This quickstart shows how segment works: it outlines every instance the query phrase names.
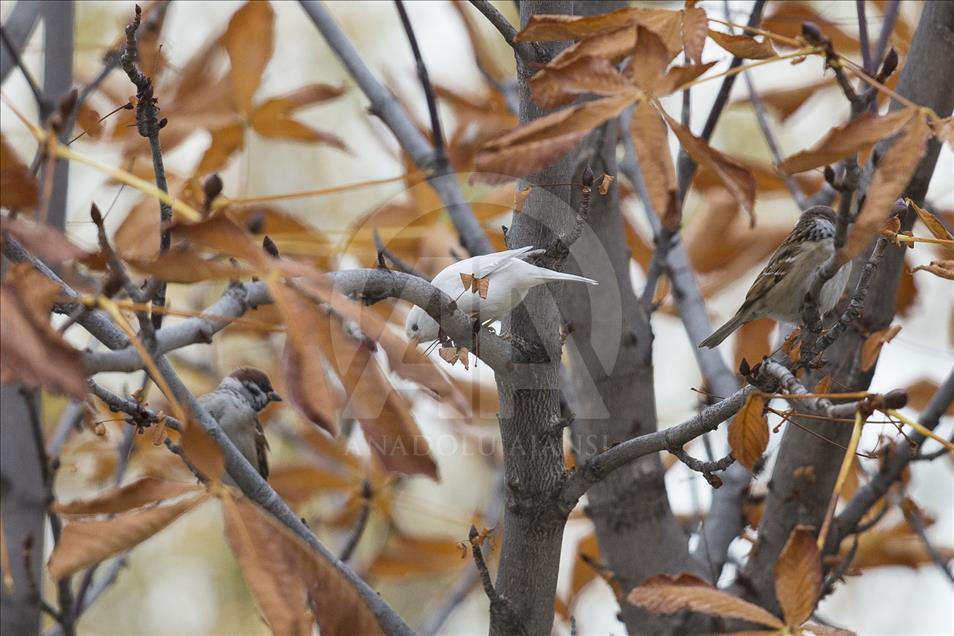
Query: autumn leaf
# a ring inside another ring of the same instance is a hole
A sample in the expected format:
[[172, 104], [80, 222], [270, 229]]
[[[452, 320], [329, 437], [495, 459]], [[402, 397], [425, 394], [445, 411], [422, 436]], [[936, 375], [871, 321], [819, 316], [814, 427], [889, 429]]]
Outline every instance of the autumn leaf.
[[493, 183], [535, 173], [559, 160], [597, 126], [618, 115], [628, 106], [639, 100], [636, 92], [583, 103], [542, 117], [491, 140], [484, 145], [475, 157], [475, 167], [481, 174], [475, 174], [472, 179]]
[[344, 493], [351, 491], [360, 486], [360, 479], [352, 473], [333, 470], [320, 466], [309, 464], [283, 464], [270, 471], [268, 482], [282, 498], [293, 504], [306, 501], [310, 498], [324, 494], [337, 492]]
[[107, 520], [77, 520], [66, 524], [48, 562], [49, 577], [57, 581], [89, 566], [129, 550], [154, 535], [185, 514], [207, 500], [209, 495], [202, 495], [197, 497], [176, 502], [170, 505], [154, 507], [119, 515]]
[[861, 356], [861, 364], [864, 371], [870, 370], [876, 362], [880, 354], [882, 347], [893, 339], [900, 331], [902, 327], [898, 324], [890, 327], [879, 330], [871, 334], [865, 341], [862, 347]]
[[333, 435], [337, 435], [339, 431], [337, 413], [338, 399], [329, 382], [321, 356], [321, 351], [329, 346], [330, 319], [325, 311], [321, 310], [298, 293], [276, 280], [270, 280], [269, 292], [284, 319], [286, 326], [286, 338], [284, 358], [284, 376], [291, 403], [305, 417]]
[[199, 162], [195, 170], [196, 175], [203, 175], [216, 173], [226, 165], [230, 157], [244, 146], [244, 127], [242, 123], [236, 122], [220, 128], [210, 130], [211, 142]]
[[544, 108], [552, 108], [571, 101], [573, 96], [583, 94], [592, 94], [604, 96], [612, 96], [631, 90], [632, 86], [628, 79], [608, 60], [602, 57], [587, 56], [578, 58], [567, 64], [556, 68], [546, 67], [533, 76], [530, 83], [534, 101]]
[[3, 215], [0, 219], [0, 232], [8, 233], [19, 241], [26, 250], [48, 264], [57, 264], [69, 261], [76, 261], [88, 256], [87, 252], [74, 244], [58, 229], [48, 224], [38, 223], [21, 218], [11, 218]]
[[926, 271], [942, 278], [950, 280], [954, 280], [954, 259], [946, 259], [948, 260], [932, 261], [929, 264], [916, 266], [912, 271]]
[[73, 515], [113, 514], [120, 513], [164, 500], [176, 498], [185, 494], [199, 491], [200, 487], [193, 483], [178, 482], [152, 477], [143, 477], [125, 485], [105, 491], [92, 498], [75, 500], [68, 503], [53, 502], [50, 509], [58, 514]]
[[[771, 108], [780, 119], [784, 122], [796, 112], [812, 97], [821, 93], [825, 90], [836, 86], [834, 78], [831, 77], [792, 88], [786, 88], [770, 89], [760, 93], [762, 100], [767, 107]], [[751, 98], [746, 94], [743, 98], [732, 99], [731, 105], [744, 105], [751, 108]]]
[[334, 86], [318, 83], [305, 86], [285, 95], [269, 99], [256, 106], [252, 111], [249, 118], [250, 125], [260, 135], [267, 138], [284, 139], [308, 142], [318, 142], [333, 146], [341, 150], [348, 150], [345, 142], [334, 134], [316, 129], [296, 120], [292, 116], [298, 109], [323, 102], [341, 96], [345, 91], [344, 86]]
[[705, 11], [697, 7], [693, 7], [682, 10], [682, 35], [683, 45], [686, 57], [697, 64], [702, 64], [702, 54], [708, 29], [708, 19]]
[[201, 473], [206, 478], [217, 481], [221, 480], [225, 472], [225, 459], [221, 448], [210, 436], [198, 421], [191, 418], [187, 426], [182, 432], [180, 442], [185, 459]]
[[758, 361], [771, 354], [774, 349], [771, 337], [776, 324], [774, 320], [768, 319], [756, 319], [744, 324], [739, 328], [734, 347], [734, 368], [738, 368], [742, 360], [753, 361]]
[[779, 166], [780, 171], [787, 174], [792, 174], [833, 163], [896, 133], [915, 116], [911, 109], [901, 109], [880, 117], [872, 113], [863, 113], [845, 124], [834, 128], [810, 150], [802, 151], [784, 160]]
[[221, 38], [221, 42], [228, 54], [230, 61], [230, 76], [233, 100], [236, 111], [243, 115], [249, 114], [252, 99], [260, 84], [263, 73], [273, 53], [273, 40], [274, 12], [269, 2], [251, 0], [233, 14], [226, 31]]
[[676, 201], [676, 178], [669, 146], [668, 129], [657, 111], [646, 102], [639, 102], [635, 108], [631, 120], [632, 138], [639, 161], [641, 173], [646, 186], [651, 204], [665, 226], [670, 230], [675, 230], [679, 227], [681, 219], [681, 210]]
[[226, 280], [247, 277], [257, 272], [241, 268], [218, 260], [212, 260], [203, 258], [191, 250], [178, 247], [167, 252], [162, 253], [152, 260], [127, 259], [127, 263], [135, 270], [169, 282], [186, 284], [209, 280]]
[[31, 209], [37, 204], [39, 189], [38, 182], [31, 172], [19, 159], [4, 137], [0, 134], [0, 206], [11, 209]]
[[637, 26], [637, 32], [636, 43], [628, 66], [626, 70], [627, 75], [637, 87], [650, 94], [655, 94], [656, 87], [661, 81], [668, 65], [675, 55], [668, 50], [661, 38], [655, 33], [642, 26]]
[[[954, 237], [937, 216], [917, 205], [911, 198], [905, 200], [910, 207], [914, 209], [919, 219], [931, 233], [933, 237], [943, 240], [954, 241]], [[954, 246], [948, 245], [940, 247], [947, 256], [954, 258]]]
[[797, 526], [791, 533], [775, 565], [775, 582], [776, 594], [786, 622], [790, 626], [798, 626], [810, 617], [818, 599], [822, 583], [822, 568], [821, 557], [812, 529], [804, 526]]
[[676, 577], [665, 575], [656, 575], [631, 591], [627, 598], [630, 603], [654, 613], [673, 613], [686, 610], [735, 619], [749, 621], [779, 629], [785, 627], [781, 621], [763, 608], [712, 587], [708, 583], [693, 575], [683, 574]]
[[28, 263], [20, 263], [9, 268], [0, 285], [0, 337], [3, 344], [3, 353], [0, 357], [0, 377], [4, 383], [17, 379], [29, 387], [41, 387], [53, 393], [68, 395], [79, 401], [84, 400], [87, 392], [85, 369], [80, 352], [67, 343], [49, 323], [50, 308], [62, 292], [60, 286], [36, 271]]
[[768, 37], [760, 41], [753, 37], [745, 35], [735, 35], [712, 30], [707, 30], [709, 37], [721, 47], [736, 57], [744, 59], [768, 59], [778, 56]]
[[754, 465], [761, 457], [767, 446], [769, 435], [768, 423], [764, 415], [765, 400], [760, 394], [753, 392], [748, 397], [744, 405], [736, 415], [729, 426], [728, 439], [730, 447], [737, 460], [751, 472]]
[[[222, 498], [222, 509], [226, 538], [238, 562], [243, 575], [273, 632], [279, 634], [312, 634], [312, 622], [316, 619], [322, 635], [336, 636], [358, 634], [377, 635], [383, 633], [374, 614], [353, 584], [338, 568], [269, 515], [244, 498]], [[315, 605], [314, 617], [307, 614], [308, 599]]]
[[754, 209], [756, 183], [752, 174], [746, 167], [736, 160], [714, 149], [703, 139], [695, 136], [686, 128], [674, 120], [663, 110], [662, 114], [684, 148], [691, 158], [699, 164], [712, 170], [720, 179], [726, 188], [750, 217], [752, 226], [755, 222]]
[[852, 226], [841, 254], [843, 262], [853, 258], [865, 250], [891, 212], [893, 205], [908, 184], [926, 150], [926, 143], [930, 132], [922, 114], [917, 113], [909, 122], [903, 132], [881, 158], [861, 209]]
[[174, 239], [183, 239], [201, 247], [232, 257], [243, 259], [259, 271], [266, 270], [268, 263], [268, 258], [264, 251], [251, 237], [246, 230], [233, 220], [226, 211], [195, 223], [177, 223], [169, 227]]

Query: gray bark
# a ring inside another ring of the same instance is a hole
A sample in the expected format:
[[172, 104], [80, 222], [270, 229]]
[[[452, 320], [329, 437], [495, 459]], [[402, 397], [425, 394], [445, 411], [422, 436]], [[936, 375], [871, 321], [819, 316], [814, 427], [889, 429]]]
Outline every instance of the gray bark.
[[[774, 588], [773, 566], [793, 527], [800, 523], [820, 528], [851, 430], [841, 423], [812, 421], [803, 428], [787, 425], [782, 438], [759, 533], [759, 539], [740, 581], [749, 597], [770, 610], [778, 611]], [[954, 66], [941, 61], [954, 59], [954, 3], [926, 3], [897, 88], [899, 94], [920, 105], [929, 107], [942, 116], [948, 116], [954, 107]], [[891, 249], [886, 254], [874, 277], [868, 296], [871, 300], [858, 323], [848, 330], [825, 355], [832, 363], [831, 371], [836, 385], [847, 391], [866, 390], [874, 370], [866, 372], [860, 368], [859, 351], [868, 333], [888, 326], [893, 318], [898, 281], [903, 261], [903, 249]], [[919, 203], [923, 202], [941, 145], [933, 139], [914, 176], [903, 194]], [[795, 470], [802, 466], [815, 466], [815, 478], [812, 484], [802, 483], [794, 477]], [[853, 280], [857, 277], [869, 255], [865, 252], [856, 259]], [[883, 156], [889, 141], [878, 145], [875, 154]], [[909, 213], [901, 226], [910, 228], [914, 218]], [[824, 442], [807, 430], [829, 440]]]
[[[10, 42], [16, 49], [16, 54], [21, 54], [37, 23], [42, 5], [38, 2], [21, 0], [15, 4], [3, 26], [4, 32]], [[0, 82], [5, 81], [9, 73], [16, 65], [15, 56], [10, 54], [5, 43], [0, 48]]]
[[[44, 70], [43, 91], [47, 101], [55, 108], [61, 98], [67, 94], [73, 86], [74, 20], [75, 6], [71, 0], [66, 2], [59, 1], [42, 3], [44, 30]], [[60, 229], [64, 229], [67, 216], [68, 189], [70, 164], [66, 159], [56, 159], [53, 171], [53, 187], [46, 221], [51, 225]], [[58, 135], [63, 144], [69, 140], [71, 132], [64, 127]], [[43, 113], [44, 119], [50, 113]]]

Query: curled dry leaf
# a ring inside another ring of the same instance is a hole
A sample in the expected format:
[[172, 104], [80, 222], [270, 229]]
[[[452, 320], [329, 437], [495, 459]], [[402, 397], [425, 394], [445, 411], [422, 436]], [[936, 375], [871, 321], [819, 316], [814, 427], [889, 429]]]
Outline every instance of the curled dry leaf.
[[78, 520], [66, 524], [48, 562], [48, 567], [51, 578], [57, 581], [91, 565], [127, 551], [160, 531], [177, 519], [207, 500], [209, 495], [204, 495], [176, 502], [170, 505], [154, 507], [139, 511], [129, 512], [107, 520]]
[[555, 68], [545, 67], [531, 79], [531, 89], [534, 99], [541, 107], [552, 108], [572, 101], [573, 96], [583, 94], [592, 94], [604, 96], [617, 95], [631, 89], [631, 84], [625, 76], [617, 70], [614, 64], [603, 57], [585, 56], [576, 59], [569, 63]]
[[926, 143], [930, 133], [922, 113], [917, 112], [910, 120], [903, 132], [881, 158], [861, 209], [852, 226], [841, 255], [843, 262], [853, 258], [865, 250], [892, 210], [892, 206], [908, 184], [926, 150]]
[[735, 35], [708, 29], [708, 36], [722, 48], [737, 57], [744, 59], [768, 59], [778, 56], [768, 37], [760, 41], [753, 37], [745, 35]]
[[866, 371], [870, 370], [874, 365], [878, 358], [881, 350], [884, 345], [892, 340], [900, 331], [902, 327], [898, 325], [879, 330], [871, 334], [865, 341], [862, 347], [861, 356], [862, 369]]
[[598, 192], [603, 196], [607, 195], [613, 182], [615, 181], [615, 176], [610, 175], [604, 173], [601, 178], [598, 188]]
[[768, 423], [764, 413], [765, 400], [760, 394], [753, 392], [748, 397], [744, 405], [733, 419], [729, 427], [728, 438], [730, 447], [737, 460], [750, 471], [761, 456], [767, 446], [769, 435]]
[[731, 157], [714, 149], [702, 138], [697, 137], [663, 111], [662, 114], [686, 151], [692, 159], [702, 166], [709, 168], [717, 175], [731, 195], [736, 199], [749, 216], [753, 226], [755, 222], [754, 207], [756, 184], [754, 176], [743, 164]]
[[283, 499], [293, 504], [301, 503], [317, 495], [332, 493], [346, 493], [352, 491], [360, 485], [360, 473], [333, 470], [313, 464], [299, 464], [293, 465], [283, 464], [270, 471], [268, 482]]
[[945, 279], [954, 280], [954, 259], [946, 259], [948, 260], [933, 261], [926, 265], [920, 265], [915, 267], [912, 271], [926, 271]]
[[716, 62], [709, 62], [709, 63], [685, 66], [681, 65], [671, 67], [660, 81], [656, 83], [654, 90], [655, 97], [663, 97], [681, 89], [702, 75], [712, 67]]
[[702, 64], [701, 58], [708, 29], [708, 19], [705, 11], [697, 6], [682, 10], [682, 33], [683, 47], [687, 58], [697, 64]]
[[317, 104], [342, 95], [345, 91], [345, 87], [317, 83], [305, 86], [282, 96], [271, 98], [256, 106], [250, 114], [249, 121], [253, 129], [262, 137], [324, 143], [342, 150], [348, 150], [345, 142], [334, 134], [315, 129], [291, 117], [295, 111], [306, 106]]
[[661, 83], [667, 67], [675, 54], [668, 49], [658, 34], [642, 26], [638, 26], [636, 41], [626, 73], [637, 87], [648, 93], [655, 94], [657, 85]]
[[474, 180], [494, 183], [532, 174], [555, 163], [581, 141], [591, 130], [619, 114], [628, 106], [638, 100], [638, 93], [633, 93], [601, 99], [574, 106], [540, 118], [497, 137], [486, 143], [476, 155]]
[[55, 264], [82, 259], [89, 255], [84, 250], [74, 244], [60, 231], [51, 225], [32, 222], [21, 218], [12, 219], [3, 215], [0, 219], [0, 232], [8, 233], [17, 239], [27, 251], [48, 264]]
[[677, 577], [659, 575], [652, 577], [630, 592], [627, 599], [630, 603], [654, 613], [673, 613], [686, 610], [724, 617], [749, 621], [779, 629], [785, 625], [776, 617], [764, 609], [730, 594], [716, 589], [698, 577], [688, 574], [682, 574]]
[[253, 96], [259, 87], [263, 73], [273, 53], [273, 40], [274, 12], [269, 2], [249, 1], [233, 14], [226, 31], [221, 38], [221, 43], [227, 52], [230, 60], [230, 76], [233, 103], [236, 111], [243, 115], [249, 113]]
[[776, 594], [786, 622], [788, 626], [799, 626], [811, 616], [821, 590], [822, 580], [822, 568], [821, 557], [812, 528], [797, 525], [792, 531], [775, 565], [775, 582]]
[[[940, 219], [932, 213], [919, 206], [912, 200], [909, 197], [906, 201], [910, 207], [914, 209], [919, 219], [928, 229], [935, 238], [943, 240], [954, 241], [954, 237]], [[947, 256], [954, 258], [954, 246], [947, 245], [941, 247], [943, 253]]]
[[267, 268], [269, 259], [259, 244], [251, 237], [247, 231], [231, 218], [229, 213], [224, 212], [195, 223], [177, 223], [169, 227], [174, 238], [187, 240], [191, 243], [216, 252], [244, 260], [261, 272]]
[[909, 122], [914, 114], [911, 109], [902, 109], [883, 116], [878, 116], [872, 113], [864, 113], [845, 124], [832, 129], [811, 149], [799, 152], [783, 161], [778, 168], [784, 173], [793, 174], [833, 163], [896, 133]]
[[29, 209], [34, 207], [38, 200], [39, 187], [36, 179], [28, 168], [19, 159], [4, 137], [0, 134], [0, 206], [11, 209]]
[[321, 352], [330, 346], [330, 319], [325, 311], [321, 310], [296, 292], [276, 280], [269, 283], [269, 292], [284, 319], [286, 326], [286, 338], [284, 360], [284, 376], [291, 403], [304, 417], [336, 436], [339, 431], [337, 416], [338, 400], [331, 386], [321, 359]]
[[256, 272], [234, 266], [220, 260], [205, 259], [194, 252], [181, 246], [169, 251], [159, 254], [155, 259], [147, 261], [136, 259], [126, 259], [129, 265], [140, 272], [168, 282], [186, 284], [209, 280], [226, 280], [247, 277]]
[[[372, 611], [352, 584], [335, 565], [317, 553], [272, 517], [244, 498], [224, 497], [221, 503], [227, 541], [238, 562], [243, 575], [264, 614], [270, 628], [277, 634], [312, 634], [312, 622], [316, 619], [321, 633], [333, 636], [356, 634], [378, 635], [383, 633]], [[309, 604], [315, 606], [314, 618], [308, 615]]]
[[243, 124], [239, 122], [234, 122], [219, 128], [210, 130], [211, 142], [196, 167], [195, 174], [204, 175], [218, 172], [227, 164], [232, 155], [244, 146], [245, 137]]
[[80, 352], [67, 343], [49, 323], [49, 311], [61, 291], [60, 287], [35, 270], [26, 262], [11, 266], [0, 284], [0, 339], [4, 345], [0, 359], [0, 377], [4, 383], [17, 379], [29, 387], [40, 387], [55, 394], [64, 394], [82, 402], [86, 395], [85, 369]]
[[199, 422], [191, 417], [181, 436], [180, 443], [186, 460], [204, 476], [212, 481], [220, 481], [225, 471], [225, 460], [221, 448], [208, 434]]
[[76, 500], [66, 503], [54, 502], [51, 506], [52, 511], [62, 514], [75, 515], [112, 514], [124, 512], [163, 500], [175, 498], [188, 493], [198, 492], [201, 488], [193, 483], [170, 481], [153, 477], [143, 477], [122, 486], [108, 490], [92, 498]]
[[630, 124], [635, 149], [639, 160], [640, 170], [647, 189], [652, 206], [666, 228], [673, 231], [678, 228], [681, 220], [681, 210], [676, 201], [676, 178], [672, 158], [669, 150], [668, 129], [656, 109], [646, 102], [640, 102], [634, 109]]

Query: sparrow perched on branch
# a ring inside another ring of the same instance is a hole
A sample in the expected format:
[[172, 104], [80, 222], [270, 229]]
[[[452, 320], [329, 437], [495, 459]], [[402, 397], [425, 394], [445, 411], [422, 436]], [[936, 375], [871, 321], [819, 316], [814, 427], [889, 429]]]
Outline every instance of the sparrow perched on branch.
[[[802, 213], [794, 229], [772, 255], [768, 263], [749, 289], [742, 305], [733, 317], [699, 344], [700, 347], [716, 347], [743, 324], [761, 318], [772, 318], [782, 322], [799, 323], [805, 297], [810, 288], [814, 274], [835, 252], [834, 240], [836, 219], [835, 212], [828, 206], [813, 206]], [[819, 311], [822, 316], [832, 310], [843, 292], [851, 271], [851, 262], [841, 267], [832, 278], [823, 285], [818, 299]]]
[[[567, 281], [598, 285], [597, 281], [574, 275], [555, 271], [528, 263], [523, 259], [543, 253], [546, 250], [530, 247], [516, 249], [473, 257], [455, 263], [445, 268], [434, 277], [431, 283], [455, 300], [458, 308], [481, 322], [499, 320], [503, 318], [526, 297], [531, 288], [553, 281]], [[406, 335], [420, 342], [428, 342], [439, 339], [439, 324], [422, 309], [415, 305], [407, 315], [405, 327]]]
[[256, 468], [263, 478], [268, 478], [267, 452], [269, 447], [261, 424], [256, 415], [271, 402], [283, 400], [273, 388], [267, 375], [258, 369], [244, 367], [238, 369], [222, 380], [216, 389], [199, 397], [198, 402], [215, 420], [232, 442], [248, 461]]

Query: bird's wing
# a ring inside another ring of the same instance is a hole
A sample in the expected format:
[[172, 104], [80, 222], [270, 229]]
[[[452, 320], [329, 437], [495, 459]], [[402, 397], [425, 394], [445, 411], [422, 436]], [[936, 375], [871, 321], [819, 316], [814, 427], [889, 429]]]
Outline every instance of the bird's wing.
[[543, 252], [544, 250], [530, 246], [526, 246], [520, 248], [484, 255], [475, 259], [474, 270], [471, 274], [476, 278], [483, 278], [492, 273], [498, 270], [515, 259], [523, 259]]

